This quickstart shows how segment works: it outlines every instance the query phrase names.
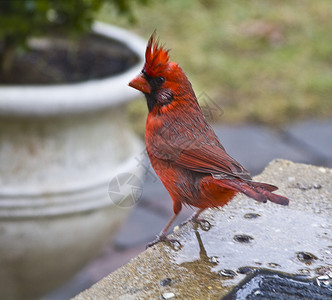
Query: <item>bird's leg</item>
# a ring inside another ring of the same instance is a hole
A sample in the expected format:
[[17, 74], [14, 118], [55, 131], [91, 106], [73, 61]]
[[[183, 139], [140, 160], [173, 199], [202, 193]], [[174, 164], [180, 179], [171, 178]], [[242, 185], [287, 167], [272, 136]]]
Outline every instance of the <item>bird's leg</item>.
[[211, 227], [211, 225], [209, 221], [205, 219], [201, 218], [199, 218], [199, 216], [205, 209], [206, 208], [202, 208], [198, 210], [189, 218], [189, 219], [179, 225], [182, 226], [186, 224], [191, 221], [195, 223], [198, 223], [204, 231], [208, 231]]
[[180, 248], [182, 247], [181, 243], [177, 240], [168, 238], [166, 235], [170, 227], [176, 218], [179, 212], [175, 213], [174, 214], [165, 227], [157, 236], [155, 240], [147, 244], [147, 248], [152, 246], [162, 241], [167, 242], [169, 242], [173, 244], [177, 243]]

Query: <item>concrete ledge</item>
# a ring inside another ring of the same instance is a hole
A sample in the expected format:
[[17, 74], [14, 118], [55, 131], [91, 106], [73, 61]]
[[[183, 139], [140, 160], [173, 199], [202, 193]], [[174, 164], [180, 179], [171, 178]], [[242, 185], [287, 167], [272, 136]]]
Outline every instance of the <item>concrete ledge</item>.
[[220, 210], [208, 210], [204, 216], [213, 226], [208, 232], [199, 227], [189, 224], [175, 231], [173, 235], [184, 246], [180, 249], [174, 249], [169, 245], [161, 243], [143, 252], [129, 263], [111, 274], [74, 298], [78, 300], [99, 299], [219, 299], [226, 294], [246, 277], [247, 270], [258, 268], [281, 271], [290, 274], [302, 275], [307, 278], [314, 278], [332, 272], [331, 237], [332, 170], [326, 168], [294, 163], [283, 160], [275, 160], [255, 179], [280, 186], [279, 193], [290, 198], [290, 204], [287, 208], [270, 203], [262, 204], [241, 195], [236, 197], [229, 205]]

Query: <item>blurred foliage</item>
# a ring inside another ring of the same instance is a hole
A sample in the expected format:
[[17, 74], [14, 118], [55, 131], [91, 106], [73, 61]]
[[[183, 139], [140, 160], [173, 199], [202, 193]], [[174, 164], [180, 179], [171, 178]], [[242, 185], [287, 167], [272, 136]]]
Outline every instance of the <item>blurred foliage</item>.
[[[312, 1], [308, 0], [271, 1], [261, 0], [240, 0], [236, 1], [222, 0], [170, 0], [168, 1], [153, 1], [148, 7], [133, 6], [138, 21], [138, 26], [116, 17], [108, 4], [100, 12], [98, 18], [103, 21], [114, 22], [138, 33], [147, 38], [156, 29], [161, 41], [171, 50], [171, 58], [180, 64], [190, 79], [197, 94], [204, 92], [220, 104], [224, 111], [222, 118], [214, 121], [239, 122], [250, 121], [276, 125], [310, 117], [332, 117], [332, 40], [331, 36], [332, 20], [332, 9], [331, 0]], [[141, 104], [136, 102], [131, 110], [137, 119]]]
[[[112, 4], [113, 9], [115, 14], [124, 14], [131, 23], [134, 19], [132, 7], [133, 0], [76, 0], [72, 1], [68, 0], [0, 0], [0, 67], [3, 72], [8, 71], [16, 51], [26, 47], [27, 38], [31, 36], [46, 35], [51, 33], [64, 34], [70, 36], [81, 34], [90, 30], [96, 12], [106, 3]], [[148, 2], [147, 0], [141, 0], [134, 2], [140, 4]]]

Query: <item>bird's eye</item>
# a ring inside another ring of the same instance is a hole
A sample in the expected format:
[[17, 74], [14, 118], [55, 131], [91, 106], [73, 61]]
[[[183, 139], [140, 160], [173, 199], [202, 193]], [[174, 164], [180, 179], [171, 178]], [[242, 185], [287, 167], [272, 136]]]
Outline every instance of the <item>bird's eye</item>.
[[155, 81], [157, 84], [161, 84], [165, 82], [165, 78], [161, 76], [160, 77], [156, 77], [155, 80]]

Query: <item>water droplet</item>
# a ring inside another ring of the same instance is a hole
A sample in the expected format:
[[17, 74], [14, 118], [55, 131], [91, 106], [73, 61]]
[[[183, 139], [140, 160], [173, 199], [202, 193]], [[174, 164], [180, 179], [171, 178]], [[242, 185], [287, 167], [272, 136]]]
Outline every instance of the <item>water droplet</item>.
[[254, 269], [250, 267], [241, 267], [236, 271], [241, 274], [246, 274], [253, 273], [254, 271]]
[[322, 284], [326, 287], [327, 287], [331, 284], [330, 283], [327, 279], [326, 281], [323, 281]]
[[254, 219], [260, 217], [260, 214], [254, 213], [248, 213], [244, 215], [244, 218], [249, 219]]
[[332, 267], [319, 267], [315, 270], [316, 272], [316, 274], [320, 276], [321, 275], [326, 275], [326, 274], [332, 278]]
[[236, 276], [236, 273], [233, 271], [228, 269], [224, 269], [224, 270], [219, 271], [219, 275], [226, 278], [232, 278]]
[[162, 296], [163, 299], [171, 299], [175, 297], [175, 294], [171, 292], [165, 292], [167, 293], [163, 293]]
[[249, 243], [252, 239], [253, 241], [253, 237], [252, 237], [248, 235], [241, 234], [239, 235], [235, 235], [233, 239], [238, 242], [243, 243]]
[[302, 262], [308, 265], [310, 265], [313, 261], [314, 260], [318, 259], [317, 258], [316, 256], [308, 252], [297, 252], [297, 258]]
[[299, 272], [300, 273], [304, 275], [309, 275], [311, 271], [308, 269], [300, 269]]
[[209, 258], [209, 261], [213, 264], [217, 265], [219, 263], [218, 256], [213, 256]]
[[296, 183], [296, 187], [301, 190], [306, 191], [312, 189], [312, 186], [307, 186], [301, 183]]
[[166, 278], [160, 281], [160, 286], [166, 286], [171, 285], [172, 281], [170, 278]]
[[268, 263], [268, 267], [269, 266], [272, 268], [276, 268], [281, 267], [279, 264], [275, 263]]

